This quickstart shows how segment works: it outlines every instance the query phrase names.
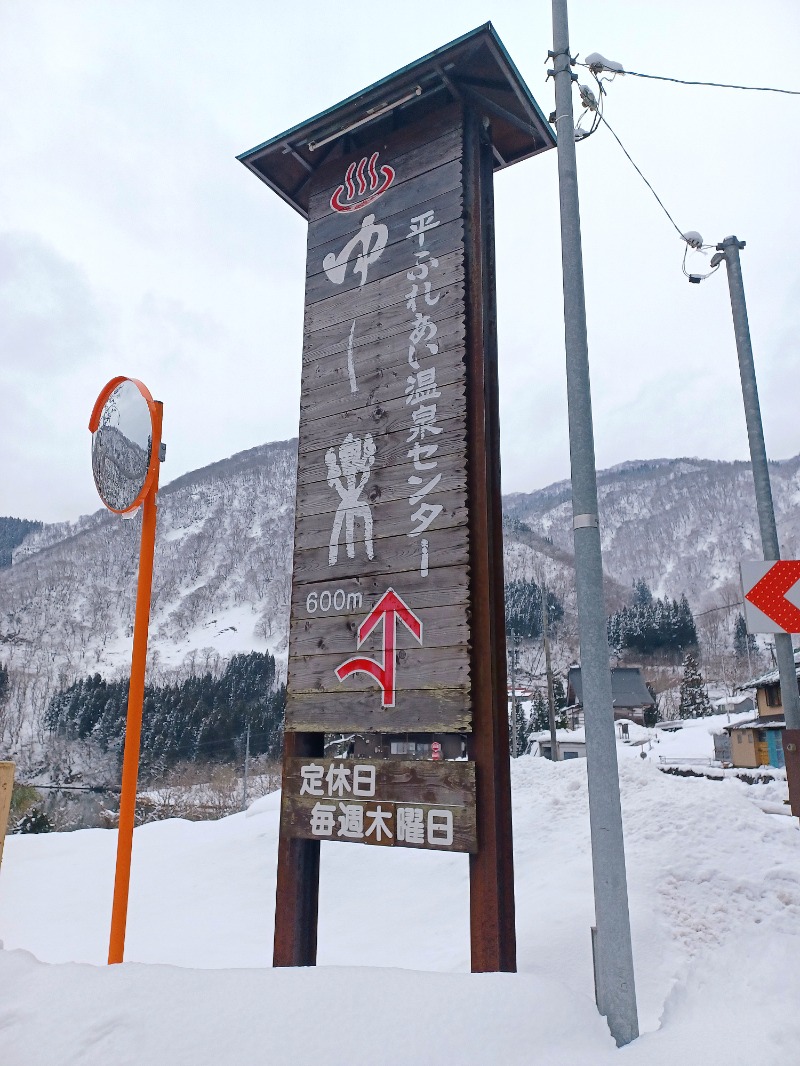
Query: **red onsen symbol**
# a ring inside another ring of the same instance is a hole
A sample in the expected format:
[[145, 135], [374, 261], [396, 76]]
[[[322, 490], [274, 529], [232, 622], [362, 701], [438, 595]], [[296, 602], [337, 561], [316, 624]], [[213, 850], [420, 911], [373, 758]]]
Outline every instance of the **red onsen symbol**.
[[[338, 212], [358, 211], [373, 203], [388, 190], [394, 179], [396, 173], [390, 165], [381, 165], [379, 174], [376, 168], [376, 162], [380, 153], [376, 152], [368, 159], [364, 156], [358, 164], [351, 163], [345, 175], [344, 183], [335, 190], [330, 201], [331, 207]], [[365, 177], [365, 169], [369, 180], [369, 186]], [[346, 193], [345, 202], [342, 195]]]

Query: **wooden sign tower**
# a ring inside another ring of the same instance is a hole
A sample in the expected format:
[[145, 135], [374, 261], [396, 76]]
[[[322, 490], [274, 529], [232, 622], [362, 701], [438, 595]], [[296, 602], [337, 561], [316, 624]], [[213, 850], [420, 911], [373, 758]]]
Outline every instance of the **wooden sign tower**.
[[[315, 963], [320, 846], [322, 840], [470, 852], [472, 967], [475, 972], [516, 969], [504, 616], [493, 216], [493, 172], [555, 145], [553, 134], [490, 24], [486, 25], [238, 158], [309, 221], [285, 748], [274, 953], [275, 966]], [[326, 739], [340, 738], [341, 757], [326, 756]]]

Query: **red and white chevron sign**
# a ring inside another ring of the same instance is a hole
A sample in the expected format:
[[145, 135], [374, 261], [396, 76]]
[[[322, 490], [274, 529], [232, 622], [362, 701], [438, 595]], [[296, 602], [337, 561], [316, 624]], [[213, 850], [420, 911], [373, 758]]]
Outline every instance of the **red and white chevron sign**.
[[785, 560], [778, 561], [744, 562], [740, 564], [746, 623], [749, 633], [800, 633], [800, 561]]

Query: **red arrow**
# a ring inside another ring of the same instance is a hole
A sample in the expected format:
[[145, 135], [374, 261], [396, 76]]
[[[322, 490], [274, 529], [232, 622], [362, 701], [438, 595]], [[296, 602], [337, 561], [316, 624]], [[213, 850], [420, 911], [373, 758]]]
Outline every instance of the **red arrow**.
[[382, 688], [382, 708], [395, 707], [396, 641], [397, 620], [401, 621], [418, 642], [422, 644], [423, 623], [390, 587], [359, 627], [357, 642], [359, 648], [382, 620], [383, 632], [382, 662], [366, 657], [353, 657], [336, 668], [335, 673], [340, 682], [353, 673], [363, 672], [373, 677]]
[[785, 598], [786, 593], [800, 580], [800, 561], [780, 561], [775, 563], [744, 597], [788, 633], [800, 633], [800, 610], [795, 605]]

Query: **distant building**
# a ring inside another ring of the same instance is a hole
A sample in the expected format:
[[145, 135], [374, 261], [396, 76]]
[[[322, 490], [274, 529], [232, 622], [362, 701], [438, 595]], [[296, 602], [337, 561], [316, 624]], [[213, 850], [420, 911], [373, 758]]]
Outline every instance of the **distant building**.
[[[760, 718], [783, 718], [783, 707], [781, 699], [779, 676], [779, 670], [775, 669], [749, 680], [738, 687], [739, 691], [756, 688], [757, 711]], [[795, 650], [794, 656], [796, 676], [800, 680], [800, 651]]]
[[733, 767], [754, 768], [762, 766], [784, 767], [785, 763], [782, 739], [785, 723], [782, 719], [770, 718], [759, 718], [726, 726], [724, 731], [730, 738], [730, 762]]
[[[643, 726], [645, 711], [655, 709], [655, 702], [646, 686], [640, 667], [616, 667], [611, 669], [612, 697], [614, 719], [629, 719]], [[578, 709], [582, 721], [583, 701], [581, 671], [579, 666], [569, 668], [567, 688], [568, 714], [574, 709]]]
[[735, 696], [726, 696], [713, 701], [712, 703], [715, 713], [724, 714], [734, 714], [755, 712], [756, 707], [755, 700], [751, 695], [740, 694]]
[[[583, 730], [570, 731], [566, 730], [558, 730], [556, 734], [556, 741], [558, 752], [558, 760], [562, 761], [579, 758], [586, 758], [586, 742]], [[552, 747], [549, 730], [531, 735], [531, 753], [550, 759]]]

